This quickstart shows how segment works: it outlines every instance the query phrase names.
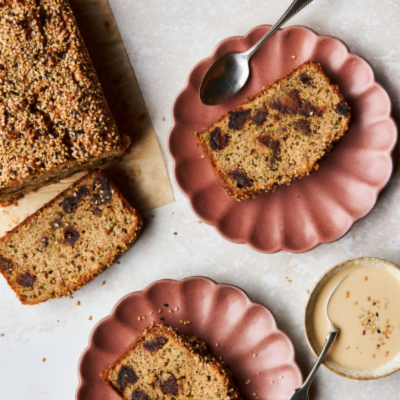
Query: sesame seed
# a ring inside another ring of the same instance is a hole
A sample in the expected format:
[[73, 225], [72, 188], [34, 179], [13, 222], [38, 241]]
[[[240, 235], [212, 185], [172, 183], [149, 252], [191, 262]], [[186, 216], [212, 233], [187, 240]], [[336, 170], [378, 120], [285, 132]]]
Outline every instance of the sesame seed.
[[254, 352], [253, 357], [256, 357], [257, 355], [257, 353], [255, 353]]
[[297, 57], [294, 55], [292, 55], [292, 58], [295, 59]]
[[171, 310], [169, 310], [169, 313], [173, 313], [173, 311]]
[[216, 347], [219, 347], [219, 343], [216, 343]]
[[141, 319], [140, 315], [138, 318], [138, 321], [142, 320]]

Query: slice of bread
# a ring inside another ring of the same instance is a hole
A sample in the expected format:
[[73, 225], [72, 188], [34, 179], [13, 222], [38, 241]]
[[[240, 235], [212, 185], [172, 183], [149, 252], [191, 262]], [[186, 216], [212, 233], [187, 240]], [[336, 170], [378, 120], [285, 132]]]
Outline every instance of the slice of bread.
[[127, 201], [105, 173], [99, 170], [92, 170], [0, 239], [0, 271], [23, 304], [36, 304], [52, 298], [60, 298], [71, 294], [92, 280], [110, 266], [118, 256], [127, 250], [138, 239], [142, 226], [142, 216]]
[[195, 337], [188, 337], [178, 333], [176, 329], [162, 325], [152, 325], [151, 327], [143, 331], [127, 350], [106, 370], [100, 374], [104, 381], [124, 399], [131, 400], [143, 400], [166, 399], [187, 400], [224, 399], [228, 400], [243, 399], [233, 381], [232, 374], [223, 363], [218, 361], [210, 355], [204, 342]]
[[304, 177], [314, 170], [318, 169], [317, 161], [332, 150], [334, 142], [338, 141], [347, 131], [350, 120], [350, 109], [340, 92], [338, 86], [333, 85], [322, 69], [321, 65], [313, 61], [308, 61], [262, 91], [223, 117], [215, 124], [203, 131], [196, 133], [198, 140], [217, 177], [225, 188], [228, 194], [238, 200], [256, 197], [259, 193], [268, 191], [282, 184], [289, 184], [292, 180]]

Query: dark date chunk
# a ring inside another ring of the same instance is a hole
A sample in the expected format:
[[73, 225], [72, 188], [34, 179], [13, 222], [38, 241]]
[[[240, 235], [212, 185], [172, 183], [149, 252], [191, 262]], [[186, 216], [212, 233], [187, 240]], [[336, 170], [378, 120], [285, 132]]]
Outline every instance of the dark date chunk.
[[275, 140], [269, 136], [267, 135], [260, 135], [262, 136], [258, 137], [259, 142], [268, 147], [272, 150], [272, 154], [269, 158], [270, 168], [274, 168], [279, 156], [280, 152], [280, 142], [279, 140]]
[[240, 189], [251, 187], [252, 185], [251, 181], [249, 180], [245, 174], [241, 172], [236, 170], [229, 173], [228, 176], [237, 181], [237, 187]]
[[12, 270], [13, 266], [13, 261], [6, 258], [2, 256], [0, 256], [0, 270], [5, 271], [3, 272], [8, 272]]
[[285, 114], [291, 114], [293, 115], [298, 113], [302, 106], [302, 101], [299, 94], [299, 90], [294, 89], [280, 96], [273, 102], [270, 105], [271, 108], [279, 111]]
[[295, 129], [305, 135], [308, 135], [311, 131], [310, 122], [306, 120], [299, 120], [295, 122]]
[[77, 196], [82, 199], [82, 198], [87, 197], [90, 193], [90, 189], [86, 186], [81, 186], [77, 191]]
[[249, 116], [251, 111], [249, 110], [244, 110], [242, 111], [237, 111], [232, 113], [229, 118], [229, 128], [235, 130], [241, 130], [246, 122]]
[[47, 236], [43, 236], [41, 240], [43, 247], [46, 248], [48, 246], [49, 242], [49, 237]]
[[50, 222], [52, 223], [50, 223], [53, 230], [57, 230], [60, 226], [61, 228], [63, 224], [61, 219], [56, 219], [52, 221]]
[[310, 117], [312, 115], [316, 112], [316, 109], [310, 102], [306, 101], [301, 109], [299, 110], [299, 114], [306, 117]]
[[151, 398], [145, 393], [141, 391], [137, 390], [135, 390], [132, 394], [131, 400], [151, 400]]
[[65, 213], [71, 213], [75, 212], [78, 205], [80, 201], [77, 197], [67, 197], [66, 199], [65, 197], [62, 203], [62, 206]]
[[145, 342], [143, 345], [143, 348], [147, 351], [153, 352], [157, 350], [163, 346], [167, 341], [168, 340], [164, 337], [159, 337], [149, 342]]
[[340, 114], [346, 116], [348, 113], [349, 109], [345, 104], [341, 103], [340, 103], [337, 105], [337, 109]]
[[278, 149], [280, 145], [280, 141], [279, 140], [275, 140], [269, 136], [267, 135], [262, 135], [258, 137], [259, 142], [266, 146], [271, 148], [273, 150]]
[[218, 127], [214, 129], [210, 136], [210, 147], [215, 151], [220, 150], [227, 146], [229, 142], [229, 137], [227, 134], [223, 134], [221, 129]]
[[304, 84], [307, 85], [313, 81], [313, 77], [312, 79], [306, 72], [304, 72], [299, 75], [299, 77], [300, 81]]
[[22, 286], [27, 288], [31, 288], [33, 287], [36, 280], [36, 276], [34, 276], [27, 272], [25, 272], [25, 273], [19, 276], [18, 276], [17, 280], [18, 284]]
[[64, 240], [65, 244], [72, 246], [74, 246], [79, 238], [80, 236], [79, 232], [75, 229], [73, 227], [69, 227], [69, 226], [64, 229]]
[[118, 374], [117, 382], [122, 391], [125, 390], [126, 387], [128, 383], [132, 385], [133, 385], [137, 382], [138, 378], [135, 372], [130, 368], [126, 366], [122, 366]]
[[173, 395], [178, 395], [179, 391], [179, 386], [177, 380], [174, 376], [172, 376], [166, 380], [161, 380], [160, 383], [160, 387], [162, 391], [164, 394]]
[[109, 181], [107, 177], [103, 176], [97, 177], [93, 185], [93, 192], [92, 201], [97, 205], [103, 205], [108, 203], [111, 201], [112, 193], [112, 189]]
[[266, 120], [268, 115], [268, 111], [264, 108], [260, 109], [257, 109], [254, 114], [252, 118], [253, 121], [256, 125], [261, 126], [265, 123]]

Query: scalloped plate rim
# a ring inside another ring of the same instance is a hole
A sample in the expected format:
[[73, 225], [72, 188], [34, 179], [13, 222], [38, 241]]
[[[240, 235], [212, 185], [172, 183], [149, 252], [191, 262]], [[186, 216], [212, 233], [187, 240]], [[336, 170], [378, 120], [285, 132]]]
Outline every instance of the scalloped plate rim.
[[120, 299], [117, 302], [111, 310], [110, 314], [98, 321], [89, 335], [88, 344], [79, 358], [77, 371], [78, 373], [78, 386], [75, 393], [75, 400], [80, 400], [78, 397], [79, 392], [85, 381], [82, 377], [81, 367], [84, 357], [90, 352], [90, 348], [93, 343], [94, 336], [97, 330], [102, 324], [110, 319], [114, 318], [119, 306], [128, 298], [134, 295], [139, 295], [144, 294], [151, 290], [154, 287], [161, 284], [182, 284], [185, 282], [201, 279], [213, 285], [237, 291], [246, 299], [247, 306], [256, 306], [261, 308], [268, 316], [272, 322], [273, 328], [271, 332], [277, 333], [284, 339], [286, 344], [289, 346], [291, 354], [291, 362], [286, 364], [291, 366], [296, 371], [301, 383], [303, 380], [302, 372], [295, 360], [296, 353], [293, 342], [287, 334], [278, 327], [274, 314], [264, 305], [257, 302], [253, 302], [245, 291], [239, 287], [231, 284], [219, 283], [210, 278], [203, 276], [191, 276], [180, 280], [168, 279], [162, 279], [151, 283], [142, 290], [140, 290], [126, 294]]
[[198, 62], [193, 66], [188, 75], [184, 86], [175, 99], [171, 110], [172, 120], [172, 124], [168, 136], [168, 147], [169, 153], [173, 161], [173, 172], [174, 180], [180, 191], [188, 200], [191, 209], [196, 216], [198, 218], [208, 225], [214, 227], [220, 236], [231, 243], [247, 245], [252, 249], [259, 252], [267, 254], [273, 254], [281, 251], [285, 251], [297, 254], [304, 253], [314, 249], [322, 244], [332, 243], [340, 239], [346, 235], [357, 221], [363, 219], [371, 213], [375, 206], [380, 193], [387, 185], [393, 173], [393, 151], [398, 139], [398, 127], [392, 115], [392, 102], [387, 92], [381, 84], [376, 81], [375, 73], [369, 61], [362, 56], [350, 51], [348, 45], [341, 39], [331, 35], [320, 35], [312, 29], [303, 25], [292, 25], [279, 30], [278, 32], [296, 28], [306, 30], [318, 37], [325, 38], [329, 38], [340, 42], [345, 48], [348, 53], [362, 60], [372, 73], [373, 80], [373, 84], [380, 88], [387, 98], [390, 106], [389, 113], [387, 119], [391, 121], [394, 126], [396, 133], [389, 155], [391, 160], [391, 168], [387, 178], [381, 186], [376, 189], [376, 193], [372, 201], [372, 205], [363, 212], [357, 216], [349, 216], [349, 221], [348, 225], [342, 232], [330, 239], [324, 240], [316, 238], [313, 244], [303, 249], [299, 250], [292, 249], [281, 242], [271, 250], [267, 250], [261, 249], [251, 243], [247, 240], [238, 240], [227, 237], [215, 224], [202, 216], [200, 216], [194, 208], [191, 200], [192, 196], [179, 184], [176, 174], [176, 159], [171, 150], [171, 138], [176, 128], [177, 123], [175, 115], [175, 109], [177, 101], [189, 86], [190, 78], [195, 70], [201, 65], [214, 57], [221, 46], [229, 41], [242, 40], [258, 30], [265, 28], [269, 28], [273, 25], [266, 24], [262, 24], [253, 28], [242, 36], [238, 35], [229, 37], [219, 42], [214, 48], [210, 56], [203, 59]]

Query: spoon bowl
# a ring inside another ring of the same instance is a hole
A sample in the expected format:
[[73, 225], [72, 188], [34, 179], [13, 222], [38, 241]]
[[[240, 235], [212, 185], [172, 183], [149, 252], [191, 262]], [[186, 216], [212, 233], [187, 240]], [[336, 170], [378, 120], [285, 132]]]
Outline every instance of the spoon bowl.
[[209, 106], [221, 104], [235, 95], [245, 84], [250, 74], [249, 60], [262, 44], [282, 26], [286, 22], [306, 6], [314, 0], [293, 0], [290, 6], [278, 21], [253, 47], [242, 53], [233, 52], [227, 53], [218, 58], [211, 66], [206, 73], [201, 83], [199, 93], [202, 103]]
[[230, 52], [223, 55], [216, 60], [208, 70], [203, 79], [200, 86], [200, 97], [203, 103], [210, 106], [220, 104], [231, 98], [233, 96], [243, 87], [248, 79], [250, 72], [247, 54], [243, 53]]

